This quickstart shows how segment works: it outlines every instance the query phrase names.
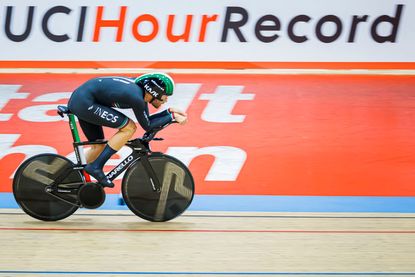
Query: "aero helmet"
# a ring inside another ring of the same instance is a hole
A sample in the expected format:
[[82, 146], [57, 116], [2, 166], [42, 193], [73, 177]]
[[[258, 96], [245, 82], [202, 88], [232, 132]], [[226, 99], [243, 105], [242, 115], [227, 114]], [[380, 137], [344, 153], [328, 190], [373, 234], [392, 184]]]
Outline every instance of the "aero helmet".
[[173, 80], [168, 74], [160, 72], [153, 73], [147, 73], [140, 76], [135, 79], [135, 83], [141, 86], [144, 90], [144, 91], [149, 93], [156, 99], [160, 100], [163, 95], [171, 96], [173, 93], [175, 85]]

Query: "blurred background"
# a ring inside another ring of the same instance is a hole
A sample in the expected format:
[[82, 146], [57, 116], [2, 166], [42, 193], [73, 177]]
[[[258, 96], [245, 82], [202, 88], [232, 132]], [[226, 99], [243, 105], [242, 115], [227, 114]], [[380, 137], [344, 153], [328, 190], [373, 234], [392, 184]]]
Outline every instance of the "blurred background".
[[[413, 126], [415, 119], [415, 61], [414, 2], [409, 0], [291, 1], [274, 0], [270, 1], [202, 1], [196, 4], [187, 0], [157, 1], [23, 1], [3, 0], [0, 6], [0, 71], [0, 208], [17, 208], [12, 193], [12, 181], [15, 170], [24, 160], [36, 154], [51, 152], [74, 158], [71, 135], [67, 123], [56, 114], [56, 105], [67, 103], [72, 91], [88, 79], [102, 75], [134, 77], [149, 71], [163, 71], [172, 74], [177, 86], [175, 94], [163, 109], [173, 105], [189, 113], [189, 123], [185, 126], [171, 126], [159, 134], [166, 140], [153, 143], [153, 150], [165, 152], [178, 158], [188, 165], [195, 177], [196, 196], [190, 210], [256, 211], [358, 211], [415, 212], [415, 132]], [[110, 191], [103, 209], [127, 209], [119, 203], [120, 179]], [[118, 164], [129, 152], [123, 149], [109, 161], [107, 169]], [[139, 127], [136, 135], [141, 137], [142, 131]], [[108, 129], [105, 134], [110, 135], [115, 131]]]

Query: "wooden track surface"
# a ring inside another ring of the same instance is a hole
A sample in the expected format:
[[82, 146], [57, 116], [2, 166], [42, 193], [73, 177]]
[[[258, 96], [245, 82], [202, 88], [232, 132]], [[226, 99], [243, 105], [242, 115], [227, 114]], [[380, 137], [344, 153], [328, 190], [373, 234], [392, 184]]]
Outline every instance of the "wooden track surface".
[[189, 212], [170, 222], [162, 223], [153, 223], [142, 220], [128, 211], [83, 210], [60, 222], [42, 222], [31, 218], [18, 210], [0, 210], [0, 276], [132, 276], [137, 275], [210, 276], [222, 275], [243, 276], [271, 275], [282, 276], [386, 276], [415, 276], [415, 214], [410, 214], [288, 213], [271, 213]]

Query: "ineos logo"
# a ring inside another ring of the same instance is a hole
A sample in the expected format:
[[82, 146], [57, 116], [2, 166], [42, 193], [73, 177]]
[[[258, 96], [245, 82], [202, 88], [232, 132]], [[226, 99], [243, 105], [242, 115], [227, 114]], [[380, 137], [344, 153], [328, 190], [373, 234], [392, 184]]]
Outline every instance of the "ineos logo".
[[98, 108], [94, 111], [94, 115], [95, 114], [108, 121], [114, 123], [116, 123], [119, 117], [113, 114], [103, 110], [99, 107], [96, 107]]

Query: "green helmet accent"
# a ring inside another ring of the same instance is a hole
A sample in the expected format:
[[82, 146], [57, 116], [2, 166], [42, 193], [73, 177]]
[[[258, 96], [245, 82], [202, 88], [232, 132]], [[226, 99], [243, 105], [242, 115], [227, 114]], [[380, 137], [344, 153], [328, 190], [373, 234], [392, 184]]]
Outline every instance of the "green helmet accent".
[[158, 72], [153, 73], [147, 73], [140, 76], [135, 79], [135, 83], [141, 85], [145, 90], [147, 92], [151, 94], [156, 98], [161, 100], [162, 95], [172, 96], [175, 86], [174, 80], [166, 73]]

